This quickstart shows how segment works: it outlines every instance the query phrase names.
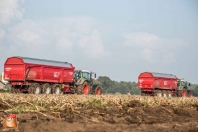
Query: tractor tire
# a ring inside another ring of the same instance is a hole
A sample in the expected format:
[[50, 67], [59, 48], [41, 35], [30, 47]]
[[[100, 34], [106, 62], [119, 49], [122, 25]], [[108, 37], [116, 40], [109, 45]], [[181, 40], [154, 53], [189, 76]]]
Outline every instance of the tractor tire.
[[52, 94], [58, 94], [56, 95], [61, 94], [62, 90], [61, 89], [61, 85], [59, 84], [55, 84], [53, 85], [52, 86]]
[[101, 85], [95, 84], [94, 84], [92, 88], [92, 94], [97, 95], [101, 95], [102, 91], [101, 87], [99, 86]]
[[52, 89], [50, 84], [48, 83], [46, 83], [42, 85], [42, 93], [45, 94], [51, 94], [52, 93]]
[[184, 89], [182, 91], [182, 97], [186, 97], [187, 95], [187, 91], [188, 90]]
[[182, 97], [182, 90], [178, 90], [177, 93], [177, 97]]
[[86, 81], [84, 81], [83, 84], [77, 86], [77, 92], [76, 90], [77, 94], [85, 94], [86, 95], [90, 93], [90, 86], [88, 82]]
[[38, 83], [34, 83], [33, 86], [33, 94], [41, 94], [42, 92], [42, 88], [40, 84]]

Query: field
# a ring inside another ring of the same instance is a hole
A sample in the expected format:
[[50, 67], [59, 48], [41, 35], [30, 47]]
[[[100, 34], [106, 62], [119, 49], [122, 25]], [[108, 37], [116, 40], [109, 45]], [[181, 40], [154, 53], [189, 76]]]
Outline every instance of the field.
[[[19, 123], [19, 130], [27, 132], [62, 131], [73, 132], [112, 132], [116, 131], [135, 132], [143, 131], [148, 132], [189, 132], [194, 132], [198, 131], [198, 98], [195, 97], [191, 98], [175, 98], [145, 97], [130, 95], [103, 95], [99, 96], [91, 95], [39, 95], [17, 94], [0, 93], [0, 114], [1, 122], [4, 118], [5, 115], [16, 112]], [[0, 129], [4, 129], [2, 123]]]

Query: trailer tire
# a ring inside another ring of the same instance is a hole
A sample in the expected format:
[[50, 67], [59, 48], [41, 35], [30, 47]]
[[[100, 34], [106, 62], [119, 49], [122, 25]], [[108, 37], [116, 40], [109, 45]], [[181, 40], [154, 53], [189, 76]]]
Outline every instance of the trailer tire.
[[34, 85], [33, 83], [33, 94], [41, 94], [42, 92], [42, 88], [40, 84], [39, 83], [35, 83]]
[[52, 94], [58, 94], [56, 95], [61, 94], [61, 86], [59, 84], [55, 84], [53, 85], [52, 86]]
[[145, 96], [147, 94], [145, 92], [141, 92], [141, 96]]
[[30, 86], [28, 89], [28, 93], [31, 94], [33, 94], [34, 88], [35, 87]]
[[167, 91], [167, 97], [172, 97], [171, 91]]
[[162, 92], [161, 90], [157, 90], [157, 97], [163, 97]]
[[84, 81], [83, 84], [77, 86], [77, 94], [89, 94], [90, 92], [90, 86], [88, 82], [86, 81]]
[[101, 95], [102, 91], [101, 87], [99, 86], [101, 85], [95, 84], [94, 84], [92, 88], [92, 94], [97, 95]]
[[167, 91], [166, 90], [162, 90], [162, 97], [167, 97]]
[[11, 93], [17, 94], [18, 93], [19, 93], [17, 88], [12, 87], [11, 89]]
[[42, 85], [42, 93], [45, 94], [51, 94], [52, 90], [51, 85], [48, 83], [46, 83]]

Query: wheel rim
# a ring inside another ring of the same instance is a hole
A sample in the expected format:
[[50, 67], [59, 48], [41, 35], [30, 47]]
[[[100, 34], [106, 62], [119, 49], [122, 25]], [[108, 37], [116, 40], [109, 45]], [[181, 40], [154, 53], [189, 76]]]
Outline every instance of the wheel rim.
[[45, 94], [46, 92], [46, 94], [50, 94], [50, 87], [47, 87], [46, 90]]
[[189, 97], [193, 97], [193, 95], [190, 91]]
[[55, 94], [59, 94], [60, 92], [60, 91], [59, 87], [56, 87], [56, 89]]
[[158, 94], [158, 97], [161, 97], [162, 95], [160, 91]]
[[84, 94], [88, 94], [89, 87], [86, 85], [85, 84], [83, 91]]
[[182, 93], [182, 97], [186, 97], [186, 91], [183, 91]]
[[39, 94], [40, 93], [40, 89], [41, 88], [37, 87], [35, 89], [35, 94]]
[[101, 93], [101, 91], [99, 87], [96, 92], [97, 95], [100, 95]]
[[167, 97], [166, 93], [163, 93], [163, 97]]

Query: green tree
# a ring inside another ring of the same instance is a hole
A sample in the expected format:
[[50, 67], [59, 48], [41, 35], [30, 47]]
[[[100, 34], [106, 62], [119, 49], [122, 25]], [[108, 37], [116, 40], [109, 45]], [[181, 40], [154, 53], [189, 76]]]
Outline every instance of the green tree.
[[140, 94], [140, 91], [138, 87], [137, 88], [137, 83], [135, 82], [127, 82], [123, 81], [117, 82], [119, 81], [113, 81], [108, 77], [105, 76], [101, 76], [96, 80], [100, 82], [103, 90], [103, 93], [109, 93], [107, 94], [111, 93], [113, 94], [117, 93], [126, 94], [129, 92], [132, 94]]

